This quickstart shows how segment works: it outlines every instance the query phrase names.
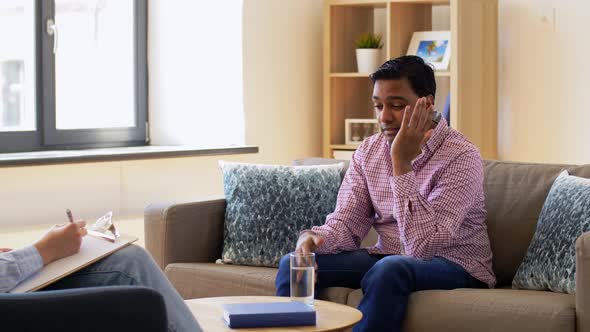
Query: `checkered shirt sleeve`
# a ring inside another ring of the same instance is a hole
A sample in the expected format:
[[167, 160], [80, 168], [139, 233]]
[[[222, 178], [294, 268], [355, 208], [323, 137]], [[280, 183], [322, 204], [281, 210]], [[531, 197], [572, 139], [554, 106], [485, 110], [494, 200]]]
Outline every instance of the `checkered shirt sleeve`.
[[343, 180], [338, 195], [335, 211], [327, 216], [325, 225], [319, 226], [315, 226], [311, 230], [322, 236], [326, 240], [322, 246], [317, 249], [317, 254], [331, 254], [346, 251], [350, 251], [358, 249], [362, 240], [366, 235], [372, 226], [374, 219], [374, 212], [369, 191], [365, 177], [361, 169], [360, 162], [362, 159], [363, 150], [360, 148], [355, 151], [349, 168]]

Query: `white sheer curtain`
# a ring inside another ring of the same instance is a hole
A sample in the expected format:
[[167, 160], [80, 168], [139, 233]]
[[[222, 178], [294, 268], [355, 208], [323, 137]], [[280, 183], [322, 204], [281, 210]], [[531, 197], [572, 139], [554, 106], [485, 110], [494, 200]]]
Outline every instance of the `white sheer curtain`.
[[158, 145], [169, 144], [195, 145], [205, 147], [212, 147], [244, 144], [243, 84], [242, 65], [242, 0], [195, 1], [191, 0], [153, 0], [149, 1], [148, 41], [150, 88], [150, 125], [152, 144]]

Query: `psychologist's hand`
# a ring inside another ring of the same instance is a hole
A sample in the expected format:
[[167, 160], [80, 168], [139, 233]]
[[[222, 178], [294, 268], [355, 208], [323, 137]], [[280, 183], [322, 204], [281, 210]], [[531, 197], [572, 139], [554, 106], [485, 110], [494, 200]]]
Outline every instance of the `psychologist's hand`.
[[37, 241], [34, 245], [37, 249], [42, 257], [44, 265], [48, 264], [58, 259], [72, 255], [76, 253], [80, 250], [82, 239], [87, 233], [85, 228], [86, 222], [84, 221], [78, 221], [62, 225], [58, 225], [54, 226], [43, 235], [41, 239]]

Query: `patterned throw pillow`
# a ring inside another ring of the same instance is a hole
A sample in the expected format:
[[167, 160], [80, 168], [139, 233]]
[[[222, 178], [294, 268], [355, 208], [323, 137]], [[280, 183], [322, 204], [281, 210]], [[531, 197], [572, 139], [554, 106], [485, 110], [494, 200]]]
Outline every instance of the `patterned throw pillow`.
[[221, 161], [220, 166], [223, 173], [223, 182], [226, 206], [223, 253], [221, 262], [244, 265], [277, 267], [281, 257], [294, 249], [300, 231], [325, 222], [325, 217], [334, 210], [341, 180], [340, 174], [343, 164], [308, 166], [292, 166], [262, 165], [225, 162]]
[[527, 253], [516, 274], [512, 284], [513, 288], [517, 288], [537, 290], [551, 290], [557, 292], [566, 292], [571, 294], [575, 293], [575, 240], [585, 232], [590, 231], [590, 180], [570, 175], [564, 170], [554, 182], [544, 203], [533, 239], [528, 249]]

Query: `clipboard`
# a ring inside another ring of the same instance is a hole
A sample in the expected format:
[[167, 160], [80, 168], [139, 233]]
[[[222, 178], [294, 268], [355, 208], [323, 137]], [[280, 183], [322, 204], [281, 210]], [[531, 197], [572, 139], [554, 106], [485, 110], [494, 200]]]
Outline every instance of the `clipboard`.
[[46, 265], [42, 269], [25, 280], [8, 292], [11, 293], [19, 293], [32, 292], [40, 289], [80, 270], [113, 253], [125, 247], [138, 240], [138, 238], [130, 235], [123, 234], [113, 242], [92, 236], [85, 236], [82, 241], [79, 253], [59, 259]]

